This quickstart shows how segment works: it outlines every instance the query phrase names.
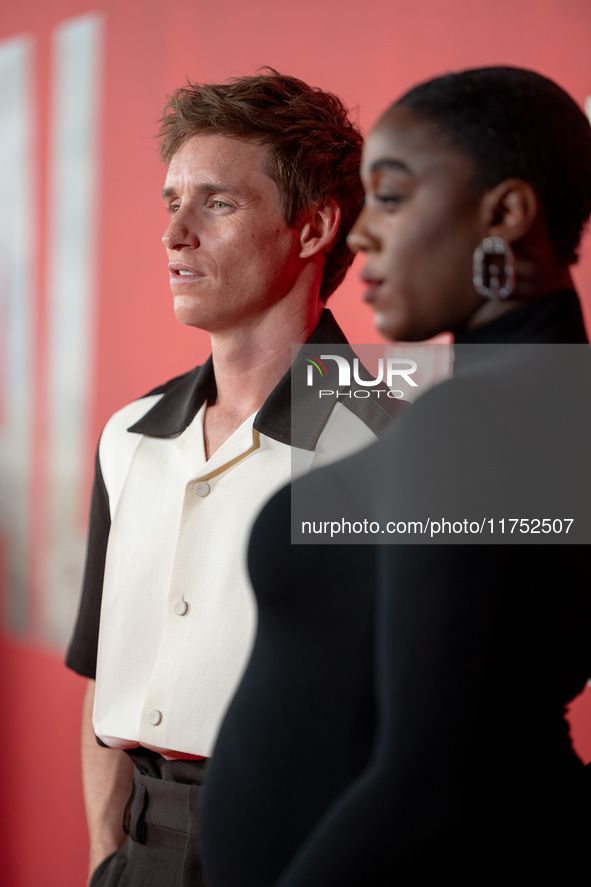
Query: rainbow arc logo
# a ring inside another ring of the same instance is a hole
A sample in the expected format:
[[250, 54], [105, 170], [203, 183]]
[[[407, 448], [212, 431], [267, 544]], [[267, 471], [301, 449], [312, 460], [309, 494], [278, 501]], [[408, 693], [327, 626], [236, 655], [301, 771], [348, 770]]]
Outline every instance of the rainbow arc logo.
[[320, 358], [314, 355], [305, 355], [306, 360], [309, 364], [308, 369], [308, 384], [311, 384], [314, 367], [319, 372], [321, 377], [325, 377], [329, 375], [326, 366]]

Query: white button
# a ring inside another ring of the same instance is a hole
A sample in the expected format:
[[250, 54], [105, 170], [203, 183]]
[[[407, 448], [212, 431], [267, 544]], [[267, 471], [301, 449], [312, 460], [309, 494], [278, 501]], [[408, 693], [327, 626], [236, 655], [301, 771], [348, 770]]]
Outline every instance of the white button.
[[201, 497], [205, 497], [209, 494], [210, 490], [210, 486], [206, 481], [202, 481], [195, 484], [194, 490], [197, 496]]
[[175, 614], [179, 616], [183, 616], [187, 613], [188, 609], [188, 604], [184, 599], [180, 599], [174, 602], [173, 609]]
[[155, 726], [159, 724], [162, 719], [162, 712], [156, 709], [154, 709], [149, 712], [148, 719], [150, 724]]

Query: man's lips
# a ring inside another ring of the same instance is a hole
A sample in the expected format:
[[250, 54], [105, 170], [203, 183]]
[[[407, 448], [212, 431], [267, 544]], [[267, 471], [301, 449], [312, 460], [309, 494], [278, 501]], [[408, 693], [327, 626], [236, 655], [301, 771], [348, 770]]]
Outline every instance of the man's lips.
[[195, 268], [185, 264], [179, 263], [170, 263], [168, 267], [170, 275], [170, 283], [176, 285], [193, 282], [198, 279], [204, 277], [204, 273]]

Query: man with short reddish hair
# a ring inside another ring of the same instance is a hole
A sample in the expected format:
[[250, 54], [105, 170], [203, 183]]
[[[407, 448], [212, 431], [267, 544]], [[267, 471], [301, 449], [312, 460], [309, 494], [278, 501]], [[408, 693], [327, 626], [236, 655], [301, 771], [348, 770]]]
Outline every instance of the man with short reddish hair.
[[91, 845], [91, 884], [97, 885], [174, 885], [202, 883], [193, 823], [206, 758], [211, 755], [218, 727], [247, 659], [256, 617], [245, 564], [245, 549], [253, 520], [272, 493], [290, 479], [292, 454], [296, 449], [309, 468], [369, 445], [397, 405], [390, 400], [323, 399], [310, 414], [300, 441], [293, 438], [290, 421], [290, 344], [344, 344], [345, 339], [323, 302], [342, 280], [351, 261], [344, 238], [358, 210], [362, 192], [358, 171], [362, 140], [338, 98], [271, 70], [217, 85], [192, 83], [176, 92], [166, 108], [161, 127], [161, 155], [168, 168], [162, 196], [170, 219], [163, 240], [168, 259], [174, 311], [180, 322], [209, 332], [213, 354], [206, 363], [124, 407], [107, 422], [98, 448], [83, 596], [67, 663], [89, 679], [83, 725], [83, 775]]

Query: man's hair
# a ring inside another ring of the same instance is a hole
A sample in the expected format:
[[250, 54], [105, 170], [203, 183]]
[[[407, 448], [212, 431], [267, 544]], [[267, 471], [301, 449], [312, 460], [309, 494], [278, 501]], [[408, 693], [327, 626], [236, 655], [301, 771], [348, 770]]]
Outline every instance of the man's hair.
[[469, 156], [476, 169], [477, 184], [487, 189], [508, 178], [521, 178], [533, 187], [545, 211], [549, 233], [558, 259], [572, 264], [577, 261], [577, 249], [585, 224], [591, 213], [591, 128], [587, 119], [573, 99], [554, 82], [530, 70], [510, 67], [488, 67], [449, 74], [417, 85], [394, 104], [407, 107], [420, 118], [434, 123], [446, 142]]
[[353, 258], [346, 245], [346, 236], [359, 212], [363, 194], [359, 173], [362, 137], [339, 98], [292, 77], [282, 75], [269, 67], [257, 75], [231, 79], [221, 84], [188, 83], [173, 94], [165, 107], [159, 131], [161, 159], [167, 164], [187, 139], [198, 133], [210, 133], [257, 142], [267, 148], [265, 171], [278, 187], [284, 219], [290, 227], [296, 224], [303, 212], [328, 201], [333, 201], [341, 208], [341, 221], [336, 238], [327, 256], [320, 294], [325, 301], [342, 281]]

